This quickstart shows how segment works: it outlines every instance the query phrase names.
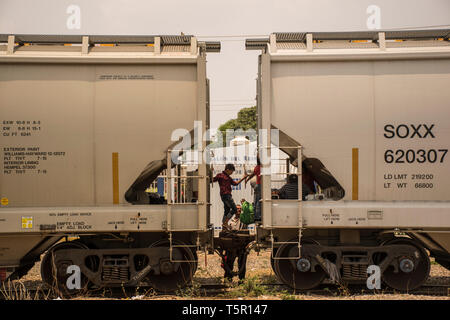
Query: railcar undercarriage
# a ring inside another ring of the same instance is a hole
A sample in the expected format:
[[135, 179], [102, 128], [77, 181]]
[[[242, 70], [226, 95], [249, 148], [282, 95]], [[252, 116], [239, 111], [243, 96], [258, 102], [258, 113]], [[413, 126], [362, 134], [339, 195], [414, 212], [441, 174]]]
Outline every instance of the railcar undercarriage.
[[[328, 230], [317, 230], [313, 232], [306, 232], [298, 247], [298, 238], [293, 238], [288, 240], [280, 235], [271, 235], [276, 239], [272, 242], [278, 245], [272, 247], [271, 264], [275, 274], [280, 281], [294, 289], [311, 289], [318, 286], [327, 277], [335, 283], [339, 285], [366, 283], [369, 276], [368, 266], [374, 265], [379, 267], [382, 282], [389, 287], [401, 291], [407, 291], [417, 289], [425, 283], [430, 273], [430, 256], [435, 258], [435, 252], [426, 247], [411, 234], [396, 235], [373, 230], [361, 232], [361, 238], [353, 244], [351, 239], [341, 236], [349, 230], [336, 230], [332, 233]], [[448, 269], [445, 258], [440, 256], [436, 261]], [[270, 237], [264, 237], [260, 240], [266, 240], [266, 246], [270, 245]], [[353, 230], [352, 233], [360, 234], [360, 230]]]

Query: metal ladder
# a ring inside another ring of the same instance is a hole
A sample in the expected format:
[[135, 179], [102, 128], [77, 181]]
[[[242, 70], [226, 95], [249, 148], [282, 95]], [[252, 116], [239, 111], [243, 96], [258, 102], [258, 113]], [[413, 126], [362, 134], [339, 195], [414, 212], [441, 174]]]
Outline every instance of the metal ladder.
[[[198, 259], [190, 260], [177, 260], [173, 259], [173, 248], [185, 248], [191, 250], [191, 248], [196, 248], [196, 251], [200, 246], [200, 237], [198, 233], [201, 229], [197, 225], [197, 229], [191, 230], [172, 230], [172, 205], [175, 205], [172, 202], [172, 179], [177, 178], [193, 178], [202, 179], [206, 177], [202, 176], [191, 176], [173, 175], [171, 174], [172, 154], [173, 151], [186, 151], [184, 150], [173, 150], [169, 149], [167, 152], [166, 164], [167, 170], [167, 210], [166, 215], [167, 227], [167, 231], [169, 235], [169, 258], [170, 262], [177, 263], [198, 263]], [[197, 240], [195, 245], [182, 245], [173, 243], [173, 231], [197, 231]], [[197, 201], [196, 206], [204, 203]], [[200, 224], [200, 218], [198, 215], [198, 221]], [[203, 154], [200, 150], [199, 155]]]
[[[278, 147], [278, 149], [298, 149], [297, 159], [298, 193], [298, 202], [297, 200], [298, 208], [298, 241], [282, 241], [278, 242], [274, 241], [273, 231], [271, 229], [270, 235], [271, 249], [272, 255], [272, 259], [277, 260], [294, 260], [302, 258], [301, 251], [301, 242], [303, 226], [302, 208], [301, 206], [303, 194], [302, 196], [302, 146], [299, 145], [294, 147], [290, 146], [284, 147]], [[274, 252], [274, 245], [282, 245], [284, 244], [293, 244], [297, 245], [298, 251], [298, 255], [294, 257], [275, 257]], [[282, 172], [277, 174], [294, 174], [289, 172]], [[269, 148], [272, 149], [271, 145]], [[271, 225], [272, 227], [272, 221]]]

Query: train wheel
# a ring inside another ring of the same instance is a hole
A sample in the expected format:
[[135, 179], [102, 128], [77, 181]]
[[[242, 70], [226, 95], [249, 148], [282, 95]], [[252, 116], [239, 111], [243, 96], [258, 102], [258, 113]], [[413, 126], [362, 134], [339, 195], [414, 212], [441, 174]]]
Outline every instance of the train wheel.
[[191, 248], [191, 251], [194, 257], [195, 263], [193, 263], [193, 275], [195, 274], [198, 268], [198, 256], [196, 250], [192, 250]]
[[273, 251], [270, 256], [270, 260], [271, 266], [273, 271], [275, 272], [274, 260], [273, 256], [274, 257], [275, 254], [276, 256], [277, 248], [274, 248]]
[[[167, 249], [166, 253], [160, 257], [160, 274], [148, 274], [147, 279], [152, 287], [158, 292], [163, 293], [173, 293], [182, 288], [183, 288], [192, 283], [192, 279], [196, 268], [196, 262], [171, 262], [169, 254], [169, 243], [166, 239], [162, 241], [159, 241], [151, 245], [151, 247], [166, 247]], [[189, 261], [196, 260], [192, 250], [188, 247], [173, 247], [173, 258], [177, 260], [184, 260]], [[183, 245], [183, 242], [173, 242], [177, 245]]]
[[69, 249], [89, 249], [83, 244], [76, 241], [71, 241], [69, 242], [65, 242], [59, 243], [52, 247], [44, 256], [41, 262], [41, 278], [45, 283], [56, 290], [58, 294], [60, 294], [65, 297], [72, 297], [84, 294], [88, 291], [89, 280], [85, 275], [81, 274], [80, 289], [69, 289], [67, 286], [67, 281], [71, 274], [67, 274], [67, 268], [74, 263], [70, 260], [55, 262], [53, 258], [53, 253], [60, 250]]
[[[413, 290], [421, 286], [428, 278], [430, 270], [430, 261], [427, 252], [420, 246], [413, 241], [408, 239], [395, 239], [384, 244], [387, 245], [410, 245], [416, 248], [416, 257], [401, 257], [399, 263], [399, 269], [397, 273], [394, 272], [394, 268], [390, 266], [383, 272], [382, 278], [385, 284], [394, 289], [402, 291]], [[414, 261], [416, 261], [416, 266], [414, 262]]]
[[306, 255], [302, 255], [302, 259], [287, 259], [285, 258], [298, 256], [298, 248], [296, 244], [287, 243], [280, 246], [277, 250], [273, 260], [274, 270], [279, 280], [280, 280], [285, 284], [294, 289], [304, 290], [313, 288], [319, 285], [325, 278], [326, 274], [322, 268], [317, 265], [313, 271], [311, 268], [311, 262], [312, 258]]

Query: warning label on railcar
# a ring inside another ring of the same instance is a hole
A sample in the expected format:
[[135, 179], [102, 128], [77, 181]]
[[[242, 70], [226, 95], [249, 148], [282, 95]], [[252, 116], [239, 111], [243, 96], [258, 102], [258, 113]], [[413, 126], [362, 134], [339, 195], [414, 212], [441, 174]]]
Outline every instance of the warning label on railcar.
[[91, 230], [93, 226], [83, 221], [66, 221], [62, 222], [57, 222], [57, 230]]
[[22, 227], [22, 229], [32, 229], [33, 227], [33, 217], [22, 217], [21, 221]]

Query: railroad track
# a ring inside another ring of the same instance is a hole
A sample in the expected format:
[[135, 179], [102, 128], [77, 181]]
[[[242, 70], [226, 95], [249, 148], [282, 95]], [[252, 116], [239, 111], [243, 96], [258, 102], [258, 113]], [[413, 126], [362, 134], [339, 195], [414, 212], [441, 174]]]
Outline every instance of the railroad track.
[[[362, 294], [366, 295], [375, 294], [404, 294], [406, 292], [401, 292], [388, 288], [384, 288], [380, 290], [370, 290], [366, 287], [362, 285], [351, 285], [347, 287], [340, 287], [333, 284], [322, 284], [316, 288], [305, 290], [296, 290], [295, 294], [330, 296], [360, 295]], [[450, 285], [434, 284], [428, 284], [409, 292], [405, 294], [417, 295], [444, 296], [450, 296]], [[224, 292], [230, 289], [229, 286], [222, 284], [201, 285], [201, 288], [210, 294]], [[281, 283], [261, 283], [260, 286], [276, 288], [278, 287], [280, 292], [283, 291], [294, 293], [294, 290]]]
[[[178, 296], [189, 298], [202, 297], [208, 298], [218, 297], [233, 298], [233, 295], [226, 295], [239, 287], [236, 285], [219, 284], [203, 284], [183, 289], [171, 295], [161, 295], [156, 293], [149, 287], [144, 286], [137, 288], [105, 288], [93, 290], [74, 298], [95, 298], [118, 299], [137, 299], [157, 297], [160, 298]], [[359, 295], [400, 294], [405, 294], [405, 292], [401, 292], [387, 288], [379, 290], [370, 290], [362, 285], [351, 285], [347, 287], [341, 287], [331, 284], [322, 284], [315, 289], [303, 290], [297, 290], [295, 294], [304, 295], [330, 297], [339, 297]], [[3, 287], [0, 291], [0, 300], [21, 299], [45, 299], [47, 300], [58, 299], [58, 295], [53, 289], [49, 288], [12, 289], [8, 293]], [[446, 284], [427, 284], [415, 290], [406, 293], [412, 295], [443, 296], [450, 296], [450, 285]], [[269, 289], [270, 295], [275, 295], [288, 292], [293, 294], [293, 290], [281, 283], [260, 283], [258, 285]]]

